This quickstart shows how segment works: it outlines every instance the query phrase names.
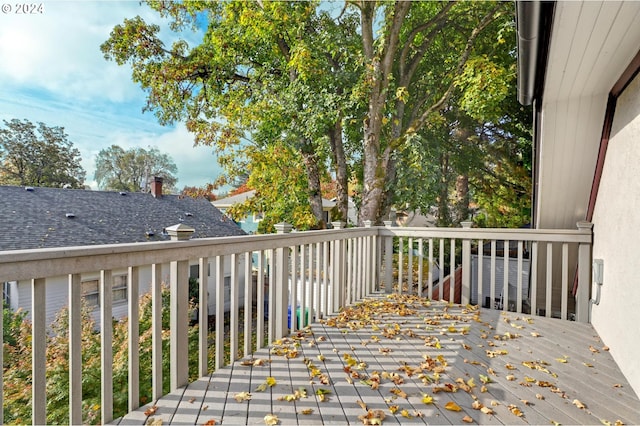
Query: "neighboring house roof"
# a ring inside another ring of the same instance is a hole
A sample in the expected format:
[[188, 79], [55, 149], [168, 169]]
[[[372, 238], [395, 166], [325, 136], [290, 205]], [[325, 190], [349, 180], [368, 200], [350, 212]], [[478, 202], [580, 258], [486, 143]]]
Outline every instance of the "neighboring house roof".
[[241, 203], [251, 198], [255, 195], [256, 190], [252, 190], [246, 192], [223, 198], [212, 201], [211, 203], [218, 208], [228, 208], [237, 203]]
[[162, 195], [157, 198], [149, 193], [129, 193], [51, 188], [34, 188], [28, 191], [24, 187], [0, 186], [0, 221], [4, 229], [0, 233], [0, 250], [10, 250], [123, 243], [169, 240], [169, 236], [163, 233], [163, 229], [181, 223], [195, 229], [193, 238], [245, 235], [242, 230], [225, 216], [207, 200], [175, 195]]
[[[234, 204], [243, 202], [255, 196], [255, 190], [251, 190], [246, 192], [223, 198], [212, 201], [211, 203], [218, 208], [225, 209], [230, 207]], [[322, 198], [323, 210], [329, 210], [335, 206], [335, 201], [330, 200]]]
[[577, 221], [589, 219], [589, 205], [594, 203], [598, 179], [596, 166], [602, 153], [601, 142], [610, 93], [615, 95], [616, 86], [638, 52], [638, 42], [640, 38], [640, 1], [593, 1], [579, 2], [566, 1], [556, 2], [516, 2], [519, 40], [518, 52], [519, 58], [518, 77], [519, 99], [523, 104], [535, 103], [535, 155], [533, 215], [535, 228], [574, 228]]

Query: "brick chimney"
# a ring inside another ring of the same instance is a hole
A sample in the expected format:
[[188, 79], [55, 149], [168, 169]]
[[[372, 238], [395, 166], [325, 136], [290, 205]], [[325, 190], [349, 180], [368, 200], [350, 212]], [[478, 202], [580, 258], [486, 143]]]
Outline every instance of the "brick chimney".
[[161, 177], [153, 177], [151, 183], [151, 193], [154, 198], [162, 198], [162, 190], [163, 178]]

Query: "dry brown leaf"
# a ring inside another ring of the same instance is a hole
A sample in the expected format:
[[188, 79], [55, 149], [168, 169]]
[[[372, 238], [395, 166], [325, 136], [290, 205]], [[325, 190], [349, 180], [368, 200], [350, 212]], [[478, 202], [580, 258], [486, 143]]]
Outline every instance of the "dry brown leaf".
[[537, 399], [539, 400], [543, 400], [546, 398], [541, 394], [537, 393], [536, 396]]
[[301, 410], [301, 414], [305, 415], [309, 415], [312, 414], [314, 410], [312, 408], [309, 408]]
[[480, 409], [481, 412], [487, 415], [491, 415], [494, 414], [493, 410], [491, 408], [483, 406]]
[[147, 420], [146, 425], [151, 426], [159, 426], [163, 424], [163, 422], [162, 418], [158, 417], [157, 418], [151, 417]]
[[363, 401], [359, 400], [356, 401], [359, 406], [364, 410], [367, 411], [367, 406]]
[[515, 376], [510, 374], [510, 375], [505, 376], [506, 380], [511, 381], [515, 381], [516, 379], [516, 377]]
[[586, 409], [586, 407], [582, 402], [577, 399], [574, 399], [572, 403], [577, 407], [581, 409]]
[[189, 403], [190, 403], [192, 404], [196, 399], [197, 398], [193, 397], [189, 399]]
[[211, 426], [216, 424], [217, 423], [215, 419], [210, 419], [202, 425], [207, 426]]
[[386, 416], [382, 410], [368, 410], [367, 414], [364, 414], [357, 417], [362, 421], [364, 425], [382, 425], [383, 420]]
[[518, 417], [520, 417], [524, 416], [524, 415], [520, 409], [515, 405], [514, 404], [510, 404], [508, 407], [511, 412]]
[[596, 348], [592, 346], [589, 346], [589, 350], [593, 353], [599, 353], [599, 350]]
[[473, 423], [474, 421], [470, 416], [466, 415], [467, 416], [463, 417], [462, 421], [466, 423]]
[[144, 414], [146, 416], [150, 416], [154, 414], [155, 414], [158, 409], [159, 408], [155, 405], [145, 411]]

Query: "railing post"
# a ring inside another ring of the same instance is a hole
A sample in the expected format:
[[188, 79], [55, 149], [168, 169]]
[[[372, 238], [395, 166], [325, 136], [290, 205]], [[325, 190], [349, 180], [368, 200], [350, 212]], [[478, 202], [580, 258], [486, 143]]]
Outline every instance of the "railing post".
[[[343, 263], [344, 257], [343, 240], [337, 238], [334, 242], [334, 250], [332, 254], [332, 266], [333, 264], [332, 273], [333, 305], [332, 309], [335, 314], [344, 306], [345, 297], [346, 295], [344, 281], [344, 270]], [[345, 224], [340, 221], [332, 222], [332, 224], [334, 229], [343, 229]]]
[[[274, 304], [273, 308], [270, 307], [270, 313], [274, 312], [275, 328], [275, 339], [279, 339], [288, 334], [287, 312], [288, 302], [289, 268], [289, 247], [282, 247], [276, 249], [275, 271], [276, 275], [276, 283]], [[289, 223], [280, 223], [275, 225], [276, 230], [278, 234], [290, 233], [293, 228]], [[295, 313], [292, 313], [292, 318], [295, 318]]]
[[172, 392], [178, 388], [188, 384], [188, 325], [187, 321], [188, 317], [188, 294], [189, 262], [184, 260], [170, 262], [170, 358], [171, 362], [170, 375], [170, 388]]
[[[385, 293], [391, 293], [393, 289], [393, 283], [392, 285], [393, 275], [393, 270], [392, 272], [393, 264], [393, 237], [388, 237], [384, 239], [385, 241], [384, 247], [385, 271], [385, 276], [384, 280], [385, 284]], [[388, 220], [383, 222], [385, 227], [390, 228], [392, 225], [392, 221]]]
[[46, 319], [46, 280], [43, 278], [32, 279], [32, 389], [32, 425], [46, 424]]
[[580, 243], [578, 249], [578, 286], [576, 296], [576, 321], [581, 322], [589, 322], [589, 303], [591, 284], [592, 253], [593, 227], [593, 223], [581, 221], [577, 223], [578, 229], [586, 234], [591, 235], [591, 243]]
[[[462, 275], [461, 298], [461, 304], [465, 305], [470, 303], [471, 287], [471, 240], [465, 237], [462, 242]], [[470, 229], [473, 222], [469, 221], [465, 221], [460, 223], [464, 229]]]

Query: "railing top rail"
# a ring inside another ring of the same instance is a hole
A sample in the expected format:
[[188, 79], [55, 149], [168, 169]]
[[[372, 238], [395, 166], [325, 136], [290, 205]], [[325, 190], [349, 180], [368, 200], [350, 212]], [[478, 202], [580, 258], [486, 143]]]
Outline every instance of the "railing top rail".
[[473, 228], [438, 228], [422, 227], [418, 228], [388, 227], [381, 227], [379, 233], [383, 236], [413, 237], [416, 238], [448, 238], [481, 240], [519, 240], [537, 242], [555, 242], [584, 243], [588, 244], [592, 243], [592, 233], [590, 229], [586, 230], [544, 229], [519, 229]]
[[200, 257], [210, 257], [264, 250], [352, 238], [377, 234], [377, 228], [348, 228], [278, 234], [268, 234], [194, 239], [186, 241], [171, 241], [83, 246], [22, 250], [0, 251], [0, 282], [79, 273], [92, 272], [103, 269], [114, 269], [130, 266], [137, 266], [156, 263], [165, 263], [177, 260], [196, 259]]

